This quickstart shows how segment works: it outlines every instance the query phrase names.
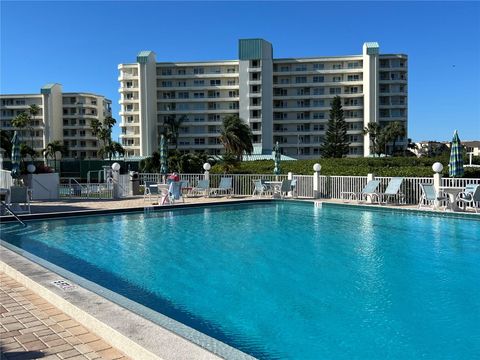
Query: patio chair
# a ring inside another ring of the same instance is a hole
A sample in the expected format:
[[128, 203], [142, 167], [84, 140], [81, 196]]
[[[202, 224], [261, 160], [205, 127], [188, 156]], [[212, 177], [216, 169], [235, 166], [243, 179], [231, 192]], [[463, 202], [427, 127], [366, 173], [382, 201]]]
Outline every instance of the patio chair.
[[191, 191], [191, 195], [193, 196], [196, 194], [200, 194], [205, 196], [206, 197], [208, 196], [209, 192], [210, 185], [210, 181], [208, 180], [198, 180], [197, 186], [192, 188]]
[[160, 194], [157, 183], [153, 181], [145, 181], [144, 186], [144, 202], [148, 196], [149, 201], [152, 201], [152, 196], [156, 197], [157, 201], [159, 200], [160, 196]]
[[479, 209], [480, 197], [480, 184], [467, 184], [464, 191], [458, 194], [457, 199], [457, 201], [459, 201], [463, 203], [465, 207], [465, 208], [470, 207], [472, 207], [475, 211], [475, 213], [477, 213]]
[[260, 197], [266, 194], [271, 192], [271, 188], [270, 185], [265, 183], [265, 180], [258, 179], [253, 181], [254, 185], [254, 190], [252, 194], [253, 198], [256, 195], [260, 196]]
[[182, 200], [182, 202], [185, 202], [183, 197], [182, 194], [182, 182], [178, 181], [175, 181], [170, 183], [168, 191], [169, 200], [172, 204], [173, 203], [177, 200], [183, 199]]
[[387, 200], [383, 203], [387, 204], [389, 199], [393, 197], [394, 198], [399, 200], [398, 203], [404, 203], [405, 201], [405, 197], [403, 193], [402, 193], [400, 189], [404, 179], [403, 177], [393, 177], [390, 181], [384, 193], [380, 193], [379, 196], [380, 196], [382, 200]]
[[11, 209], [16, 213], [31, 213], [30, 200], [30, 195], [28, 187], [18, 186], [11, 186], [10, 189], [8, 202]]
[[283, 200], [293, 188], [291, 186], [292, 180], [283, 180], [281, 184], [280, 191], [280, 196]]
[[219, 187], [217, 188], [211, 188], [209, 193], [215, 195], [213, 196], [218, 196], [223, 193], [224, 193], [228, 196], [226, 197], [231, 197], [233, 194], [233, 185], [232, 187], [233, 178], [229, 177], [222, 177], [220, 180]]
[[419, 184], [422, 190], [422, 194], [419, 202], [418, 209], [422, 208], [422, 206], [430, 207], [432, 209], [436, 209], [439, 202], [446, 201], [447, 205], [444, 210], [444, 211], [448, 208], [449, 198], [446, 196], [437, 196], [436, 190], [433, 184]]
[[355, 200], [358, 202], [362, 201], [363, 199], [367, 200], [369, 196], [373, 204], [376, 197], [377, 202], [380, 203], [380, 197], [377, 189], [380, 183], [380, 180], [370, 180], [362, 190], [362, 191], [358, 193], [352, 192], [341, 192], [340, 197], [343, 201], [351, 199], [351, 200]]
[[186, 197], [191, 194], [192, 187], [190, 187], [189, 182], [185, 180], [182, 180], [180, 181], [181, 185], [182, 196]]

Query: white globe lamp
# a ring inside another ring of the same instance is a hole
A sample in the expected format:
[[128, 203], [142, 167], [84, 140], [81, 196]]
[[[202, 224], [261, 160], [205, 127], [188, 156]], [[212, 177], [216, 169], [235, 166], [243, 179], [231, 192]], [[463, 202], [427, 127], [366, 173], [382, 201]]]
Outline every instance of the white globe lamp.
[[432, 170], [436, 173], [441, 173], [443, 170], [443, 165], [439, 162], [435, 162], [432, 166]]
[[32, 174], [33, 173], [35, 172], [36, 168], [37, 167], [33, 164], [29, 164], [27, 167], [27, 171]]
[[116, 163], [113, 163], [111, 167], [113, 171], [119, 171], [121, 167], [121, 166], [118, 162], [114, 162]]
[[316, 172], [320, 172], [321, 168], [321, 165], [319, 163], [315, 163], [313, 167], [313, 170]]
[[203, 164], [203, 168], [205, 171], [209, 171], [211, 169], [211, 165], [207, 162]]

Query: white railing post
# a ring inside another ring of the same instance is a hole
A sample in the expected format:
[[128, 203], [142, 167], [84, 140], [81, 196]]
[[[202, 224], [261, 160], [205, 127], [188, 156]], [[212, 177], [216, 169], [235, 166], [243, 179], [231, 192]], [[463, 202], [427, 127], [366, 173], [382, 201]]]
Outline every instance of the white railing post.
[[[432, 169], [434, 172], [433, 181], [436, 194], [437, 198], [439, 197], [440, 193], [440, 188], [442, 185], [442, 176], [441, 172], [443, 171], [443, 166], [441, 163], [437, 162], [432, 165]], [[435, 208], [439, 208], [441, 204], [440, 205], [440, 201], [436, 200], [435, 201]]]
[[[292, 172], [288, 172], [287, 175], [287, 179], [289, 180], [293, 180], [293, 174]], [[291, 191], [289, 191], [287, 195], [289, 197], [293, 197], [293, 192]]]
[[313, 180], [313, 195], [314, 199], [318, 199], [320, 196], [320, 175], [321, 165], [317, 163], [313, 166], [314, 173]]

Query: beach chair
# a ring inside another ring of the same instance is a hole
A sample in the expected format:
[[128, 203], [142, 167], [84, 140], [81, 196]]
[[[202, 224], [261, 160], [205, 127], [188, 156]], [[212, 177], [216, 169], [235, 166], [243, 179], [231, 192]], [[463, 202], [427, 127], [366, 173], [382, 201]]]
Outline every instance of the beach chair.
[[457, 201], [459, 201], [464, 204], [466, 210], [467, 207], [472, 207], [475, 211], [475, 213], [477, 213], [479, 209], [478, 205], [480, 202], [480, 184], [467, 184], [464, 191], [458, 194], [457, 199]]
[[292, 190], [291, 186], [292, 180], [283, 180], [280, 187], [280, 196], [283, 200], [287, 195], [288, 197], [288, 193]]
[[206, 198], [209, 194], [210, 183], [209, 180], [198, 180], [197, 186], [192, 188], [191, 191], [191, 195], [193, 196], [196, 194], [204, 195]]
[[252, 194], [252, 197], [264, 195], [266, 188], [264, 184], [263, 185], [262, 180], [258, 179], [260, 180], [255, 180], [253, 181], [254, 185], [254, 190]]
[[172, 203], [176, 201], [181, 199], [184, 203], [184, 199], [182, 195], [182, 182], [178, 181], [175, 181], [170, 183], [168, 191], [169, 202]]
[[420, 184], [422, 192], [418, 206], [418, 210], [423, 207], [428, 207], [432, 209], [436, 209], [438, 207], [438, 203], [442, 201], [446, 201], [447, 205], [444, 210], [448, 207], [449, 198], [446, 196], [437, 196], [436, 190], [433, 184]]
[[358, 202], [362, 201], [363, 199], [367, 200], [369, 196], [372, 202], [375, 202], [375, 198], [379, 204], [380, 198], [377, 189], [380, 183], [380, 180], [370, 180], [362, 190], [362, 191], [358, 193], [352, 192], [340, 192], [340, 198], [344, 201], [351, 199], [351, 200], [355, 200]]
[[12, 186], [9, 193], [8, 197], [9, 207], [16, 213], [31, 213], [30, 201], [30, 197], [29, 188], [22, 186]]
[[153, 181], [145, 181], [144, 186], [144, 201], [148, 198], [150, 202], [152, 199], [152, 195], [155, 199], [156, 196], [157, 203], [160, 197], [160, 194], [157, 183]]
[[403, 177], [393, 177], [390, 181], [384, 193], [380, 193], [379, 195], [384, 202], [386, 204], [387, 204], [389, 199], [393, 197], [393, 198], [398, 200], [398, 203], [404, 203], [405, 201], [405, 197], [403, 193], [402, 193], [400, 189], [404, 179]]
[[217, 188], [211, 188], [209, 193], [215, 195], [213, 196], [218, 196], [223, 193], [227, 195], [227, 197], [231, 197], [233, 194], [233, 187], [232, 185], [233, 179], [229, 177], [222, 177], [220, 180], [219, 187]]

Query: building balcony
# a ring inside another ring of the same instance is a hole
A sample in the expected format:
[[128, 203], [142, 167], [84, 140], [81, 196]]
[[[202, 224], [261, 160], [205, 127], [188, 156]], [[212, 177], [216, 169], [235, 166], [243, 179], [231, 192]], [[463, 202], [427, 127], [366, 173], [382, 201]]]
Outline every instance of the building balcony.
[[133, 80], [138, 80], [139, 76], [137, 75], [123, 73], [118, 77], [118, 81]]
[[138, 86], [134, 86], [136, 87], [120, 87], [118, 90], [118, 92], [122, 93], [123, 92], [129, 92], [136, 91], [138, 92], [139, 90]]

